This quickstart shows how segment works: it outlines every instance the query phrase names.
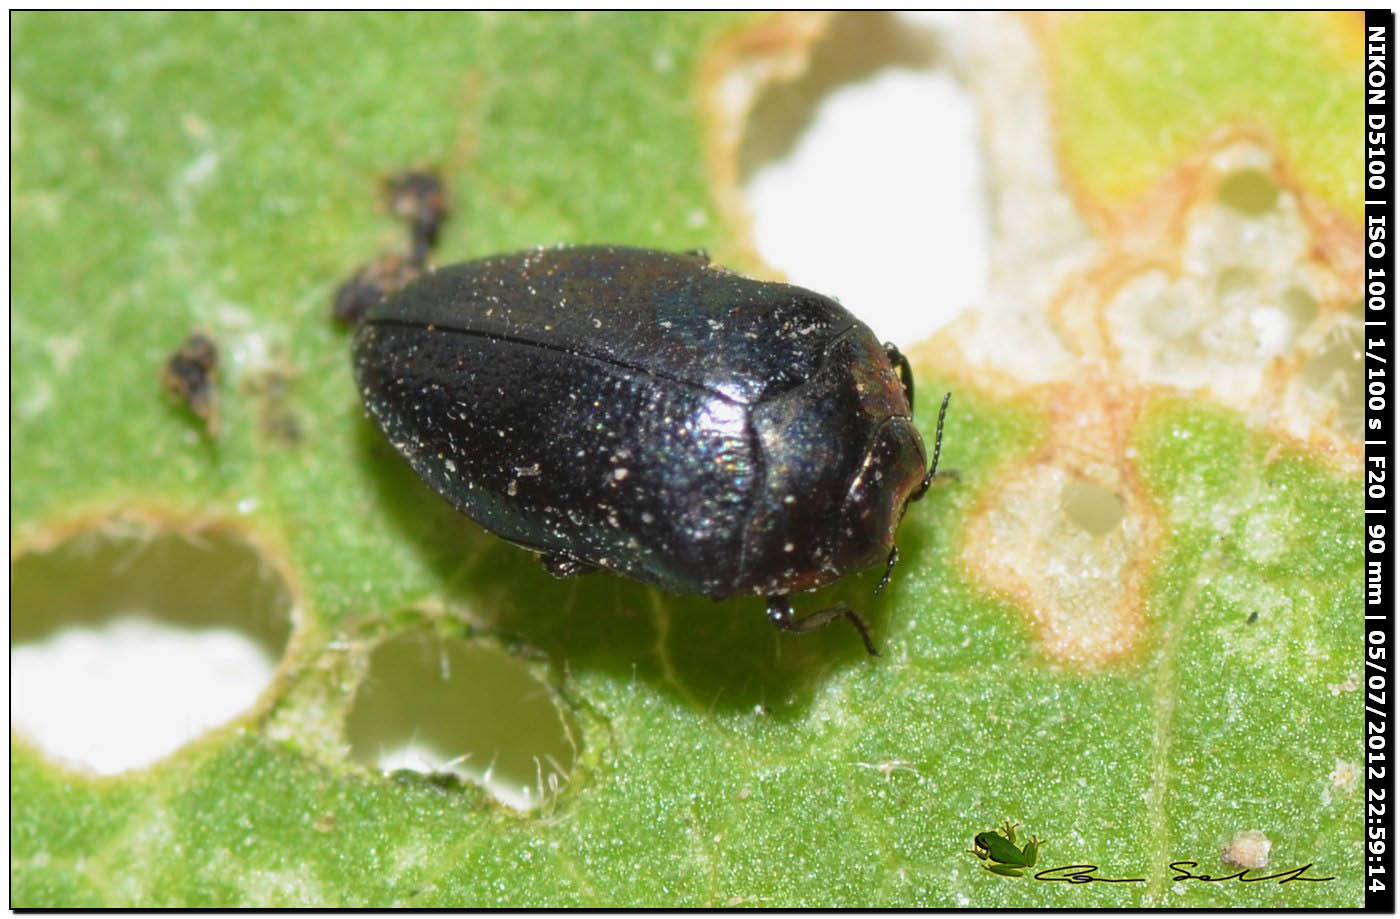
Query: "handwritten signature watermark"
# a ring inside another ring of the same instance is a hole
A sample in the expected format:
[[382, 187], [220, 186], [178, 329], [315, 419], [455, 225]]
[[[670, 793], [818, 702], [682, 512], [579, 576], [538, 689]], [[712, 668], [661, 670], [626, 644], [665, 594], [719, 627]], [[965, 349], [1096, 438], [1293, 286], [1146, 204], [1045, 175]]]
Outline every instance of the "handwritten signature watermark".
[[[1018, 844], [1017, 825], [1007, 820], [1000, 829], [976, 834], [970, 852], [980, 860], [987, 871], [1008, 878], [1022, 878], [1037, 865], [1042, 842], [1037, 836], [1031, 836], [1022, 844]], [[1251, 876], [1250, 871], [1262, 870], [1262, 865], [1242, 868], [1234, 873], [1217, 875], [1197, 871], [1201, 866], [1196, 860], [1172, 861], [1167, 867], [1173, 874], [1171, 880], [1176, 882], [1191, 881], [1210, 883], [1233, 881], [1248, 883], [1275, 881], [1281, 885], [1295, 881], [1316, 882], [1332, 881], [1337, 878], [1308, 876], [1307, 872], [1315, 866], [1311, 863], [1292, 869]], [[1144, 877], [1102, 877], [1097, 874], [1099, 866], [1087, 862], [1040, 869], [1030, 876], [1037, 881], [1077, 884], [1104, 883], [1147, 883]]]

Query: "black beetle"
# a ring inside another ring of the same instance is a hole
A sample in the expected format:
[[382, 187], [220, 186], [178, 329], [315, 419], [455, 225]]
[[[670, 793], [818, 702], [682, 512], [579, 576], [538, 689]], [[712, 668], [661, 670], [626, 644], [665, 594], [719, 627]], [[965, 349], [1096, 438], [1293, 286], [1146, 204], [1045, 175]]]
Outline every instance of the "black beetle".
[[942, 404], [932, 464], [912, 420], [913, 382], [907, 359], [834, 301], [799, 287], [745, 278], [715, 266], [703, 255], [606, 246], [528, 250], [436, 269], [369, 309], [354, 338], [354, 369], [365, 405], [390, 442], [433, 489], [492, 533], [540, 555], [548, 571], [560, 577], [603, 568], [673, 592], [721, 599], [741, 594], [766, 595], [768, 617], [778, 628], [808, 632], [844, 615], [858, 630], [871, 654], [876, 653], [864, 620], [844, 603], [795, 619], [787, 594], [819, 587], [886, 559], [885, 584], [897, 556], [894, 533], [909, 503], [923, 496], [936, 472], [946, 398]]

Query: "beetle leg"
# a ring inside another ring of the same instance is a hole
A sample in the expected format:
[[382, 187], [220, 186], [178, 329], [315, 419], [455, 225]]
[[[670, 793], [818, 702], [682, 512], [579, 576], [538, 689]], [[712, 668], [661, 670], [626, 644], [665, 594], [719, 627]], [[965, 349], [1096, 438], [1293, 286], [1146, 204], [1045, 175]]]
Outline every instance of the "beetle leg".
[[[937, 423], [933, 456], [930, 466], [919, 488], [911, 497], [910, 501], [916, 501], [922, 498], [937, 474], [945, 416], [952, 393], [946, 393], [942, 402]], [[946, 476], [956, 478], [958, 473], [951, 470], [943, 474]]]
[[894, 567], [899, 558], [898, 546], [893, 546], [888, 556], [885, 570], [874, 592], [878, 595], [886, 586], [891, 578]]
[[908, 360], [893, 343], [887, 342], [883, 344], [890, 364], [899, 370], [902, 385], [911, 414], [914, 408], [914, 381], [912, 371]]
[[540, 553], [538, 556], [543, 566], [548, 573], [557, 578], [565, 578], [598, 570], [596, 567], [566, 555], [560, 554]]
[[770, 595], [767, 599], [767, 614], [770, 621], [777, 627], [784, 630], [796, 632], [809, 632], [826, 626], [839, 617], [844, 617], [852, 623], [859, 633], [869, 653], [873, 656], [880, 656], [869, 634], [868, 626], [858, 613], [843, 602], [807, 615], [799, 619], [795, 619], [791, 603], [786, 595]]

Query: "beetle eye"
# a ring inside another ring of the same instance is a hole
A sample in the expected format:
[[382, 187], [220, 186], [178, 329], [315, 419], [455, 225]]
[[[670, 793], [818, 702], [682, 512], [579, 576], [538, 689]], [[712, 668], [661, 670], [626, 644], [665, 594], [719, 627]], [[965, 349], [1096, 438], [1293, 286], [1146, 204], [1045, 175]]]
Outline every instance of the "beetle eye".
[[892, 417], [885, 420], [872, 435], [862, 466], [851, 483], [846, 502], [849, 513], [858, 520], [869, 522], [868, 531], [885, 545], [890, 541], [909, 497], [921, 482], [924, 464], [924, 452], [918, 435], [908, 418]]
[[910, 413], [914, 411], [914, 381], [911, 367], [908, 360], [893, 343], [885, 342], [884, 347], [886, 355], [892, 368], [897, 371]]

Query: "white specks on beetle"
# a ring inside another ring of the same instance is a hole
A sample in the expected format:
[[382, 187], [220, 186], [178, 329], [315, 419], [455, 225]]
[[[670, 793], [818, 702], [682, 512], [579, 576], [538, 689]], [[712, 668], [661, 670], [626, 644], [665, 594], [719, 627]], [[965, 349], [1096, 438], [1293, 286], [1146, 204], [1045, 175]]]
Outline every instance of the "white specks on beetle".
[[[770, 618], [791, 628], [787, 593], [836, 580], [871, 555], [870, 541], [891, 543], [897, 521], [885, 521], [886, 485], [901, 489], [915, 477], [914, 448], [873, 455], [870, 444], [886, 401], [899, 395], [899, 354], [882, 349], [863, 326], [832, 365], [852, 398], [836, 405], [799, 387], [854, 320], [821, 295], [726, 273], [706, 258], [616, 247], [538, 249], [444, 269], [422, 298], [406, 297], [356, 334], [356, 366], [367, 407], [390, 439], [414, 442], [406, 457], [433, 487], [491, 531], [513, 535], [525, 524], [543, 555], [608, 569], [672, 591], [717, 597], [767, 594]], [[850, 472], [827, 461], [824, 437], [848, 438], [853, 450], [866, 443], [865, 467], [896, 463], [887, 477], [868, 470], [852, 503]], [[798, 425], [759, 423], [767, 399], [797, 390]], [[464, 297], [476, 306], [452, 321], [463, 336], [427, 340], [426, 332]], [[792, 524], [799, 483], [821, 532], [813, 535]], [[770, 549], [751, 558], [740, 541], [760, 532]], [[715, 548], [693, 558], [672, 545], [689, 541]], [[483, 476], [483, 495], [467, 494], [466, 470]], [[539, 344], [540, 353], [516, 354], [516, 342]], [[848, 615], [873, 653], [873, 646], [861, 619]], [[905, 429], [898, 435], [919, 446], [918, 432]], [[554, 573], [573, 574], [574, 565], [558, 565]], [[677, 283], [686, 295], [668, 296]]]

